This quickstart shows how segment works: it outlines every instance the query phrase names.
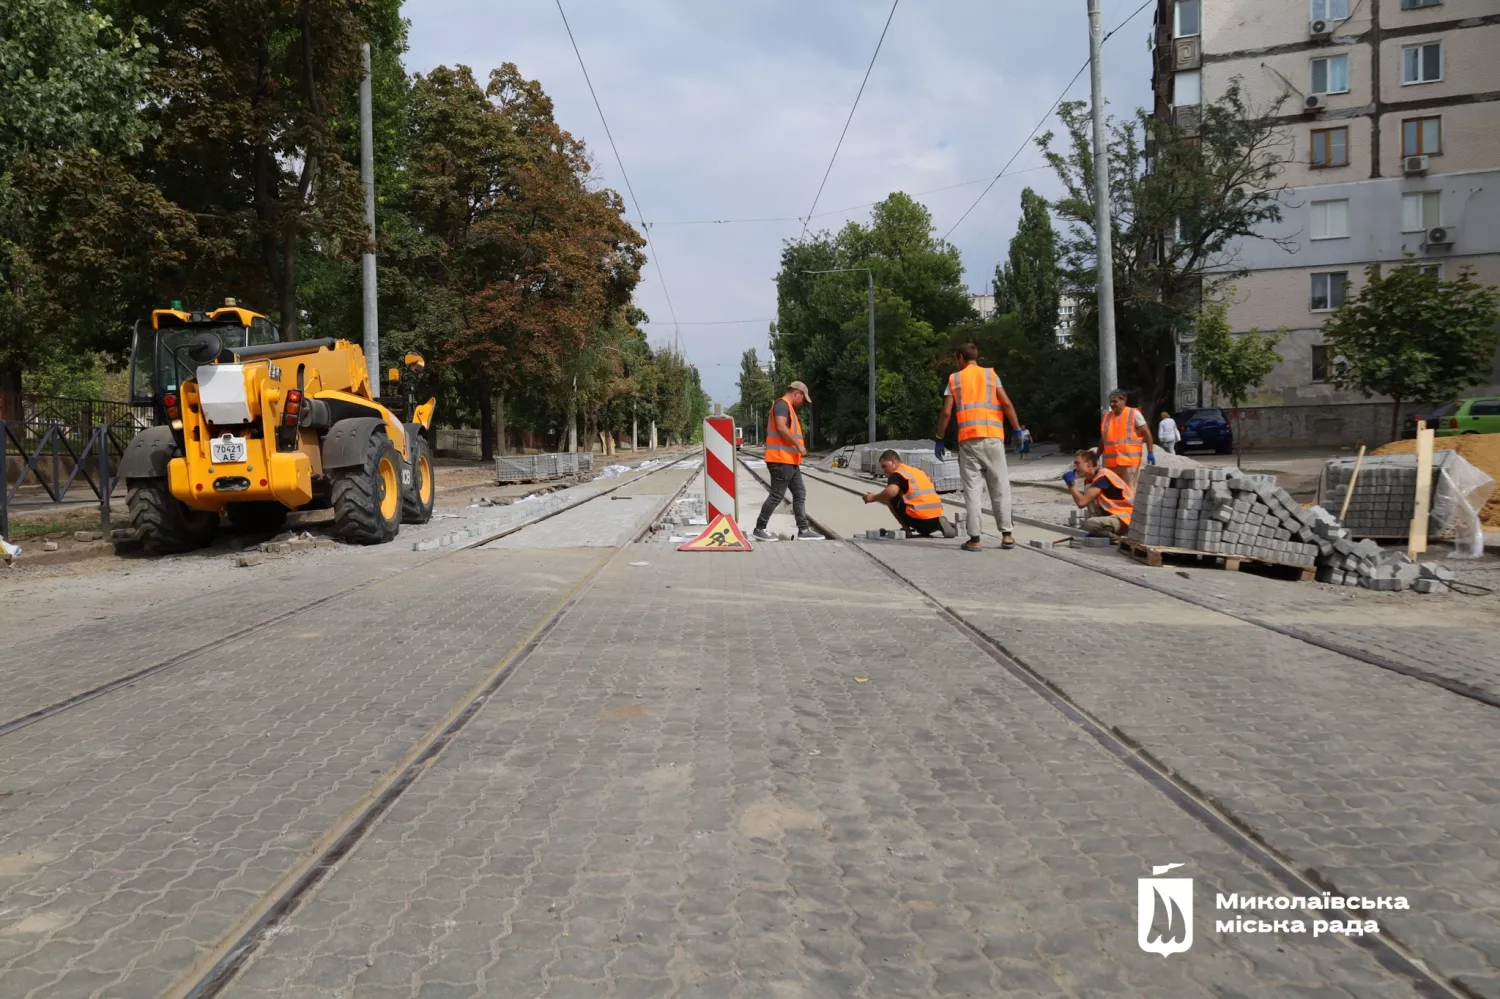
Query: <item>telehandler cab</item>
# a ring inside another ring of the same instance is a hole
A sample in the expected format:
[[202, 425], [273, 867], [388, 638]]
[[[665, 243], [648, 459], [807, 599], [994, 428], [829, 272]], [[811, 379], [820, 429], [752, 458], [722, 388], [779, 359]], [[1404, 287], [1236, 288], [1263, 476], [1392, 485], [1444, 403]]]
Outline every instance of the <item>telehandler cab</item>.
[[[173, 308], [154, 310], [149, 331], [138, 324], [131, 359], [132, 402], [153, 407], [158, 425], [139, 433], [127, 448], [118, 472], [127, 482], [131, 526], [145, 550], [156, 555], [188, 551], [211, 544], [222, 513], [240, 528], [270, 530], [280, 529], [291, 509], [333, 509], [335, 535], [348, 542], [373, 545], [394, 539], [401, 523], [426, 523], [432, 516], [435, 493], [431, 451], [421, 432], [430, 426], [436, 399], [409, 408], [409, 422], [404, 423], [373, 398], [364, 352], [352, 342], [330, 338], [283, 342], [274, 323], [227, 298], [223, 307], [205, 312]], [[421, 356], [407, 355], [407, 364], [421, 368]]]

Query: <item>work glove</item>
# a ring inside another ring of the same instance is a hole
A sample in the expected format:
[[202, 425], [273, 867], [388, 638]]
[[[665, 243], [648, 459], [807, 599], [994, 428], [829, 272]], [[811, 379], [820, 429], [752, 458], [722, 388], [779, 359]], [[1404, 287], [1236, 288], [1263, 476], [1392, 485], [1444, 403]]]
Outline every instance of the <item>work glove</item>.
[[1147, 461], [1148, 465], [1155, 465], [1156, 461], [1154, 453], [1154, 449], [1147, 451]]
[[946, 450], [944, 442], [940, 439], [934, 439], [934, 454], [937, 460], [941, 461], [946, 459]]
[[1076, 478], [1076, 471], [1072, 469], [1069, 469], [1062, 474], [1063, 481], [1070, 487], [1074, 485]]

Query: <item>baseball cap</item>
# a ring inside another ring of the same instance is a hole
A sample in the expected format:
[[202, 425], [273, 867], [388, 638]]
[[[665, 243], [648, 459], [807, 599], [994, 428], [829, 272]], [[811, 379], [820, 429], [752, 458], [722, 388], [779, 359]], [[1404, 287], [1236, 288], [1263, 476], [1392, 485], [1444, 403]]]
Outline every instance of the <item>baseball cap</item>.
[[800, 391], [808, 402], [811, 402], [811, 395], [805, 383], [801, 381], [792, 381], [788, 387], [788, 391], [795, 390]]

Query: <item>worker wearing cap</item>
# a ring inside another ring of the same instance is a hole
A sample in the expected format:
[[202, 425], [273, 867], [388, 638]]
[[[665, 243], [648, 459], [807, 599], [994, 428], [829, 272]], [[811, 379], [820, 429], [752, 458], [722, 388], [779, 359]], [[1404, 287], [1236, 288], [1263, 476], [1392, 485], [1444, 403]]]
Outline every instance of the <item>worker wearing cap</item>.
[[811, 528], [806, 511], [806, 487], [801, 472], [801, 465], [806, 449], [797, 410], [805, 402], [810, 402], [810, 395], [805, 383], [793, 380], [783, 396], [773, 402], [768, 418], [765, 435], [765, 458], [769, 479], [769, 494], [761, 509], [753, 534], [754, 539], [764, 542], [773, 542], [779, 540], [768, 528], [770, 518], [790, 489], [793, 502], [793, 511], [798, 528], [797, 540], [823, 540], [824, 536]]
[[880, 455], [879, 466], [888, 477], [888, 485], [879, 493], [866, 493], [863, 498], [865, 503], [886, 502], [908, 537], [915, 535], [927, 537], [938, 531], [946, 538], [957, 537], [957, 527], [944, 516], [943, 503], [930, 477], [922, 470], [903, 463], [899, 454], [893, 450], [886, 450]]
[[1014, 407], [994, 369], [977, 365], [978, 347], [968, 342], [955, 351], [957, 371], [950, 375], [935, 440], [935, 454], [940, 461], [946, 452], [943, 438], [950, 420], [957, 418], [958, 453], [965, 504], [968, 539], [960, 548], [974, 553], [981, 549], [982, 521], [981, 502], [982, 490], [988, 489], [997, 525], [1002, 535], [1001, 549], [1013, 549], [1016, 545], [1013, 535], [1012, 504], [1005, 449], [1005, 422], [1018, 431], [1020, 423]]
[[1146, 417], [1139, 409], [1128, 406], [1126, 392], [1117, 388], [1110, 393], [1109, 406], [1101, 417], [1100, 448], [1104, 467], [1110, 469], [1130, 484], [1133, 490], [1137, 482], [1142, 464], [1155, 464], [1152, 435]]
[[1061, 475], [1076, 505], [1086, 510], [1088, 516], [1083, 525], [1086, 532], [1094, 536], [1119, 536], [1128, 532], [1133, 509], [1134, 487], [1113, 469], [1098, 466], [1095, 454], [1091, 449], [1076, 452], [1072, 468]]

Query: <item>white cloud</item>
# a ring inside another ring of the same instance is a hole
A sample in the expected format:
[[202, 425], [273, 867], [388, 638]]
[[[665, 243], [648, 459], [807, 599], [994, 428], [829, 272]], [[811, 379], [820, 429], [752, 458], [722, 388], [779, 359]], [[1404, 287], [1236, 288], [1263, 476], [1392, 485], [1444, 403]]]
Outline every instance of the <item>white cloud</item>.
[[[764, 0], [740, 5], [675, 0], [563, 0], [566, 10], [642, 209], [651, 222], [803, 215], [811, 202], [889, 9], [884, 0]], [[924, 191], [994, 176], [1087, 56], [1087, 12], [1082, 1], [902, 0], [817, 210], [822, 212], [878, 200], [895, 190]], [[497, 4], [489, 0], [422, 0], [406, 5], [412, 24], [408, 67], [422, 72], [440, 64], [467, 63], [482, 77], [502, 62], [513, 61], [554, 98], [560, 125], [589, 142], [602, 183], [625, 190], [554, 3]], [[769, 319], [775, 316], [774, 278], [783, 241], [799, 235], [799, 222], [656, 227], [651, 236], [679, 321]], [[971, 288], [984, 289], [1015, 228], [1020, 190], [1027, 184], [1052, 197], [1059, 187], [1045, 169], [1003, 178], [955, 233]], [[763, 325], [682, 326], [682, 344], [716, 401], [734, 401], [739, 354], [747, 347], [765, 348]], [[1111, 41], [1105, 50], [1107, 93], [1116, 113], [1126, 113], [1149, 100], [1148, 9]], [[672, 331], [658, 270], [649, 264], [635, 299], [651, 316], [653, 342], [671, 342]], [[953, 224], [984, 185], [924, 195], [940, 234]], [[1136, 7], [1127, 0], [1105, 1], [1111, 27]], [[1040, 153], [1027, 148], [1011, 170], [1040, 166]], [[815, 220], [814, 227], [834, 229], [862, 211]], [[1087, 73], [1069, 95], [1087, 98]]]

